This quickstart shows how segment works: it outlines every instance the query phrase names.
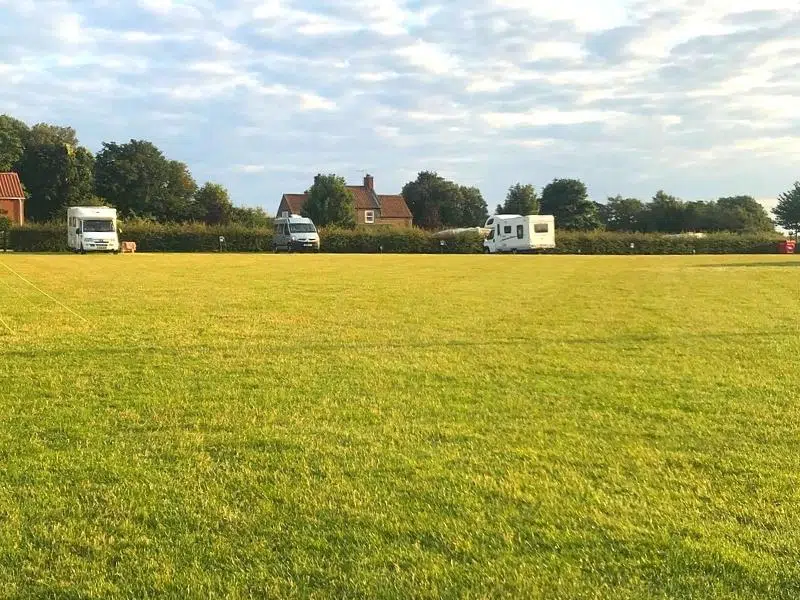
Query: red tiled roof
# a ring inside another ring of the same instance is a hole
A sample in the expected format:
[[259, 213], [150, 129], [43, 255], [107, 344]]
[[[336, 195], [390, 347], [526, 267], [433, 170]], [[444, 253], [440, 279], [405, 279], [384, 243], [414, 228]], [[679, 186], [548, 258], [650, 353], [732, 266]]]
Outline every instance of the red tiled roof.
[[283, 197], [287, 204], [291, 213], [294, 214], [301, 214], [304, 205], [307, 199], [308, 195], [306, 194], [284, 194]]
[[[355, 210], [380, 210], [381, 217], [390, 218], [411, 218], [412, 215], [402, 195], [377, 195], [365, 186], [358, 186], [348, 185], [347, 188], [353, 193]], [[283, 198], [291, 214], [301, 214], [309, 194], [284, 194]]]
[[378, 209], [377, 200], [374, 194], [369, 191], [365, 186], [354, 186], [348, 185], [347, 188], [352, 192], [354, 199], [354, 205], [357, 210], [371, 210]]
[[25, 199], [25, 196], [18, 174], [11, 172], [0, 173], [0, 199]]
[[411, 218], [412, 214], [409, 209], [402, 195], [377, 195], [381, 206], [381, 218]]

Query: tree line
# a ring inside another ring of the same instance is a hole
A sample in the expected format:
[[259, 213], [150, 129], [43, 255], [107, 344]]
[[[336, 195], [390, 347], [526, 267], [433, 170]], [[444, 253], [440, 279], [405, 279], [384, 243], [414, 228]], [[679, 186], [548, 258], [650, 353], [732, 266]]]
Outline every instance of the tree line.
[[[199, 187], [186, 164], [166, 157], [151, 141], [133, 139], [126, 143], [105, 142], [95, 155], [79, 143], [74, 128], [41, 123], [31, 126], [8, 115], [0, 115], [0, 171], [17, 171], [27, 192], [26, 218], [33, 221], [61, 220], [67, 206], [107, 204], [116, 207], [123, 218], [140, 218], [164, 222], [204, 222], [211, 225], [232, 223], [267, 227], [272, 221], [263, 209], [234, 206], [225, 187], [210, 181]], [[751, 196], [743, 195], [689, 203], [659, 190], [649, 201], [617, 196], [603, 203], [590, 201], [586, 185], [578, 179], [554, 179], [538, 193], [532, 184], [516, 183], [509, 188], [503, 203], [496, 206], [494, 214], [554, 214], [558, 229], [672, 233], [725, 231], [741, 233], [772, 231], [775, 224], [762, 206]], [[432, 171], [423, 171], [401, 189], [416, 226], [426, 229], [482, 226], [490, 214], [480, 189], [449, 180]], [[355, 226], [354, 200], [343, 178], [335, 174], [317, 175], [309, 189], [304, 213], [320, 225]], [[776, 223], [794, 232], [800, 231], [800, 182], [781, 196], [775, 212]]]
[[[516, 183], [508, 189], [504, 202], [496, 206], [494, 214], [554, 214], [558, 229], [582, 231], [600, 230], [635, 233], [727, 232], [744, 233], [771, 232], [775, 226], [764, 207], [752, 197], [744, 195], [720, 198], [712, 201], [683, 201], [660, 190], [647, 202], [635, 198], [611, 197], [604, 203], [590, 201], [585, 183], [575, 179], [554, 179], [538, 194], [533, 184]], [[423, 171], [412, 181], [403, 186], [402, 193], [418, 227], [432, 229], [482, 226], [488, 217], [488, 207], [479, 189], [458, 184], [430, 171]], [[321, 225], [352, 226], [355, 222], [351, 196], [342, 177], [331, 175], [316, 175], [304, 213]], [[796, 229], [800, 229], [800, 190], [797, 194], [798, 215]], [[778, 223], [786, 227], [786, 220], [782, 219], [779, 204]]]
[[62, 220], [67, 207], [79, 205], [109, 205], [115, 207], [123, 218], [136, 218], [167, 222], [204, 222], [211, 225], [234, 223], [256, 226], [270, 225], [271, 220], [263, 209], [236, 206], [231, 202], [228, 192], [222, 185], [210, 181], [199, 187], [186, 164], [168, 158], [152, 142], [133, 139], [126, 143], [105, 142], [96, 155], [81, 145], [73, 128], [41, 123], [31, 126], [8, 115], [0, 115], [0, 171], [13, 171], [19, 174], [27, 195], [25, 210], [27, 219], [36, 222]]

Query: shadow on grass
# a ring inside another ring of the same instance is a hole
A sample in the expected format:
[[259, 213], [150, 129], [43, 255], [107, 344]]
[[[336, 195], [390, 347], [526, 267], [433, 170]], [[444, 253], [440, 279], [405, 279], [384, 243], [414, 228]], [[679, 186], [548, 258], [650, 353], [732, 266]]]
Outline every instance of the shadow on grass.
[[737, 263], [717, 263], [696, 265], [696, 268], [748, 268], [752, 267], [759, 268], [767, 268], [771, 267], [775, 268], [800, 267], [800, 258], [793, 260], [787, 260], [770, 262], [766, 261]]

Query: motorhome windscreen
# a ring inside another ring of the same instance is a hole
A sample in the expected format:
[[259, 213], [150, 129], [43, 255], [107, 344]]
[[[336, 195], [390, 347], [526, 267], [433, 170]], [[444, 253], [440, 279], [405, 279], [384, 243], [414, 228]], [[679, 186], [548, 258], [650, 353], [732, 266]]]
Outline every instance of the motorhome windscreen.
[[100, 233], [114, 232], [114, 224], [112, 220], [83, 220], [83, 232]]
[[312, 233], [316, 232], [314, 225], [310, 223], [289, 223], [290, 233]]

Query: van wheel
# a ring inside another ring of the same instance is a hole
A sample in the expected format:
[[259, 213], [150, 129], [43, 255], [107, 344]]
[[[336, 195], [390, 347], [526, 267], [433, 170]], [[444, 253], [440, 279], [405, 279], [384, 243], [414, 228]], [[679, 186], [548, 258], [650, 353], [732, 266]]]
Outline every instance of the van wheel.
[[511, 253], [515, 255], [518, 253], [517, 249], [513, 249]]

